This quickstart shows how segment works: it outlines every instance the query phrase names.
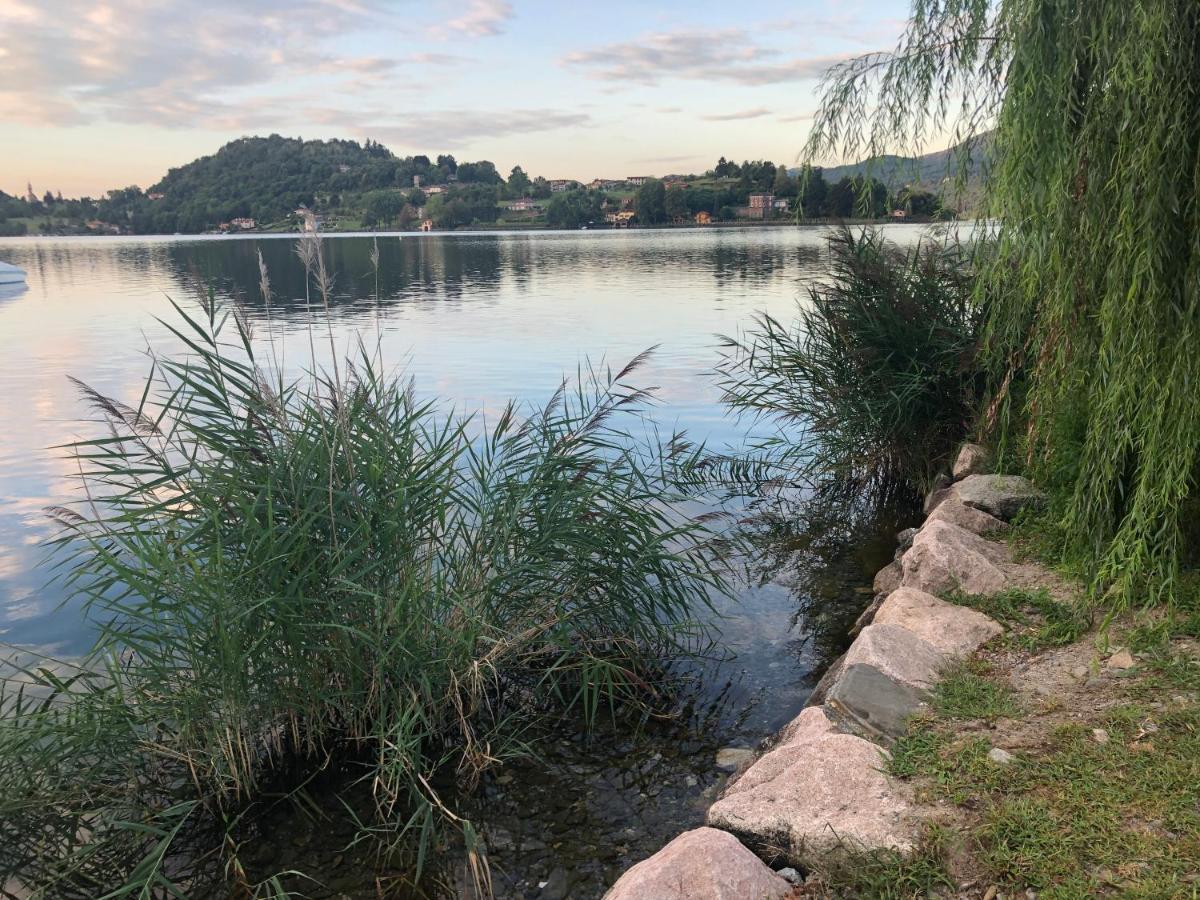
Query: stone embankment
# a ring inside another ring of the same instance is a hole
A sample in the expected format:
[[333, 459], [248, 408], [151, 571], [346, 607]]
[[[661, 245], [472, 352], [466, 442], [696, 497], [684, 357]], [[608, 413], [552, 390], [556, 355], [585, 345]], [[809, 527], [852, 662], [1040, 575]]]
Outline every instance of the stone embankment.
[[960, 453], [952, 471], [927, 497], [923, 527], [901, 534], [897, 559], [875, 577], [875, 600], [855, 625], [852, 647], [829, 668], [804, 711], [773, 739], [764, 753], [745, 763], [707, 812], [706, 826], [681, 835], [653, 856], [630, 869], [606, 895], [606, 900], [750, 900], [786, 896], [803, 871], [820, 866], [831, 854], [914, 849], [927, 814], [904, 784], [886, 774], [887, 745], [904, 731], [906, 719], [921, 709], [942, 671], [1002, 632], [1001, 626], [980, 612], [947, 602], [935, 595], [955, 589], [984, 594], [1003, 590], [1018, 573], [1005, 545], [987, 538], [1007, 529], [1007, 521], [1024, 507], [1041, 503], [1042, 498], [1024, 478], [986, 474], [987, 454], [982, 447], [967, 445]]

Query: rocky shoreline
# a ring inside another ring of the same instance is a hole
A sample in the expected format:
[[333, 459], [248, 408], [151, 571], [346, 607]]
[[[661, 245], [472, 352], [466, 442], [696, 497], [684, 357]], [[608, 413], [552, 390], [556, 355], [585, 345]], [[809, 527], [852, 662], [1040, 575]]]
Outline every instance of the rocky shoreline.
[[855, 625], [852, 647], [830, 667], [801, 714], [774, 738], [757, 758], [746, 760], [707, 812], [705, 826], [681, 834], [654, 855], [629, 869], [605, 895], [605, 900], [733, 900], [787, 897], [807, 874], [835, 857], [877, 851], [911, 852], [932, 812], [916, 801], [909, 786], [886, 773], [887, 747], [904, 733], [907, 719], [924, 708], [929, 693], [947, 667], [971, 654], [1005, 630], [979, 611], [945, 601], [937, 595], [953, 590], [987, 595], [1024, 581], [1022, 566], [1013, 563], [1007, 546], [987, 538], [1006, 530], [1008, 521], [1021, 510], [1045, 500], [1024, 478], [987, 474], [987, 450], [971, 443], [961, 449], [952, 471], [927, 497], [923, 526], [901, 533], [896, 559], [875, 576], [875, 599]]

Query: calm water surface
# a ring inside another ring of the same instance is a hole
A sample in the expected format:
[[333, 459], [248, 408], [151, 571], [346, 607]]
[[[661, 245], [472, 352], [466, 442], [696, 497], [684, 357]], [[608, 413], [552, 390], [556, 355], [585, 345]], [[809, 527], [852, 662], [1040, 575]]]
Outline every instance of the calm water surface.
[[[827, 269], [823, 230], [769, 229], [380, 236], [379, 294], [369, 258], [371, 237], [327, 238], [327, 257], [336, 277], [332, 318], [335, 344], [349, 349], [357, 338], [381, 341], [385, 361], [413, 378], [418, 392], [463, 409], [497, 412], [510, 397], [543, 404], [564, 376], [588, 360], [619, 365], [651, 346], [658, 347], [637, 383], [659, 387], [656, 422], [717, 445], [739, 443], [746, 429], [725, 415], [710, 373], [717, 358], [714, 335], [748, 328], [756, 311], [789, 319], [804, 287]], [[53, 446], [97, 431], [68, 374], [106, 394], [136, 403], [150, 365], [147, 348], [164, 353], [177, 349], [155, 317], [173, 317], [168, 297], [193, 310], [206, 287], [245, 306], [261, 343], [273, 339], [287, 371], [298, 374], [310, 364], [310, 328], [318, 323], [317, 356], [328, 353], [323, 312], [305, 303], [303, 271], [291, 240], [282, 238], [0, 239], [0, 258], [29, 272], [28, 290], [0, 294], [0, 641], [64, 656], [81, 652], [89, 641], [89, 626], [54, 583], [43, 542], [53, 533], [43, 508], [77, 499], [68, 459]], [[683, 721], [589, 743], [574, 735], [552, 743], [544, 759], [521, 765], [465, 802], [490, 835], [497, 892], [511, 897], [597, 896], [618, 872], [652, 852], [681, 827], [697, 823], [721, 783], [711, 761], [721, 745], [752, 746], [796, 714], [836, 645], [816, 639], [808, 614], [815, 601], [855, 601], [888, 547], [885, 527], [878, 543], [825, 543], [803, 535], [772, 556], [771, 570], [746, 584], [718, 627], [729, 660], [709, 666]], [[328, 882], [352, 896], [368, 887], [347, 867], [336, 841], [296, 819], [274, 823], [290, 837], [264, 843], [297, 847], [301, 864], [328, 850]], [[259, 296], [256, 251], [262, 249], [277, 297], [269, 310]], [[906, 244], [923, 234], [919, 226], [888, 226], [889, 237]]]

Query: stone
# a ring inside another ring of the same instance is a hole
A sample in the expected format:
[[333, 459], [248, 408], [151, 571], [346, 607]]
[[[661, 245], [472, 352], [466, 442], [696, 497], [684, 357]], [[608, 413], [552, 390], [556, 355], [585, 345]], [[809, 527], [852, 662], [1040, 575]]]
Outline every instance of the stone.
[[973, 652], [985, 643], [1003, 632], [1003, 628], [994, 620], [978, 611], [944, 601], [930, 594], [908, 587], [900, 587], [886, 598], [873, 619], [873, 624], [893, 624], [908, 630], [949, 657], [961, 657]]
[[863, 611], [855, 621], [854, 625], [849, 629], [848, 634], [849, 638], [854, 638], [866, 627], [872, 623], [876, 614], [885, 600], [895, 589], [886, 593], [880, 592], [876, 593], [873, 600]]
[[956, 496], [965, 504], [1007, 521], [1025, 508], [1042, 508], [1046, 501], [1045, 495], [1038, 491], [1027, 478], [1019, 476], [991, 475], [975, 474], [967, 477], [955, 485], [953, 489]]
[[1125, 670], [1134, 667], [1135, 661], [1131, 653], [1126, 649], [1121, 649], [1111, 655], [1106, 662], [1106, 667], [1115, 670]]
[[845, 656], [844, 652], [828, 668], [806, 700], [805, 707], [818, 706], [823, 705], [829, 691], [840, 675]]
[[785, 867], [776, 871], [776, 874], [791, 884], [795, 885], [804, 883], [804, 878], [798, 870], [792, 867]]
[[873, 590], [875, 594], [888, 594], [900, 585], [903, 575], [902, 561], [894, 560], [882, 569], [875, 575], [873, 583]]
[[1001, 765], [1008, 765], [1015, 761], [1015, 757], [1010, 753], [1000, 748], [992, 748], [987, 755], [988, 759], [994, 763]]
[[1102, 728], [1094, 728], [1091, 733], [1093, 739], [1097, 744], [1104, 745], [1109, 742], [1109, 736], [1106, 730]]
[[902, 561], [903, 576], [901, 585], [936, 594], [957, 588], [972, 594], [990, 594], [1005, 588], [1006, 578], [997, 564], [1007, 555], [1006, 549], [956, 525], [934, 519], [926, 522], [914, 540], [913, 546], [905, 555]]
[[895, 737], [904, 733], [907, 719], [921, 708], [929, 690], [938, 679], [940, 670], [946, 661], [945, 654], [907, 629], [895, 624], [874, 623], [863, 630], [846, 653], [839, 676], [827, 693], [826, 703], [869, 732]]
[[910, 527], [898, 532], [896, 536], [897, 542], [897, 547], [896, 556], [897, 558], [910, 547], [918, 529], [914, 527]]
[[986, 448], [978, 444], [972, 443], [966, 443], [960, 450], [953, 465], [951, 475], [956, 481], [975, 474], [982, 474], [987, 472], [990, 455]]
[[953, 494], [952, 488], [948, 487], [933, 488], [926, 496], [923, 505], [923, 511], [926, 516], [930, 515], [942, 502]]
[[682, 833], [654, 855], [630, 868], [604, 896], [604, 900], [742, 900], [746, 898], [773, 900], [787, 896], [793, 887], [784, 879], [778, 876], [731, 834], [708, 826]]
[[956, 496], [952, 495], [941, 502], [929, 516], [927, 521], [943, 521], [958, 526], [978, 535], [1001, 532], [1009, 528], [1007, 523], [979, 509], [968, 506]]
[[843, 850], [851, 853], [889, 848], [904, 852], [912, 851], [920, 829], [920, 816], [907, 788], [884, 773], [887, 752], [864, 738], [838, 731], [824, 708], [811, 706], [781, 732], [780, 742], [743, 773], [708, 810], [706, 823], [741, 836], [748, 845], [784, 864], [802, 869], [824, 860], [827, 854]]
[[727, 771], [735, 771], [753, 760], [756, 755], [755, 751], [747, 748], [727, 747], [717, 751], [715, 763], [718, 768]]

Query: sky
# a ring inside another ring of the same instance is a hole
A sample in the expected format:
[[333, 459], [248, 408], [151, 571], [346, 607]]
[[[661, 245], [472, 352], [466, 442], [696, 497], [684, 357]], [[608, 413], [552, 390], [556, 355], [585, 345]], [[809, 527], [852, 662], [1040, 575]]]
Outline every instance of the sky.
[[293, 137], [375, 139], [400, 155], [452, 153], [459, 160], [490, 159], [505, 173], [519, 163], [529, 174], [582, 180], [704, 171], [720, 157], [794, 163], [817, 105], [820, 74], [847, 57], [895, 46], [910, 0], [720, 0], [605, 0], [453, 0], [0, 0], [0, 188], [10, 193], [61, 191], [64, 196], [99, 196], [111, 188], [155, 183], [168, 171], [239, 137], [277, 133]]

